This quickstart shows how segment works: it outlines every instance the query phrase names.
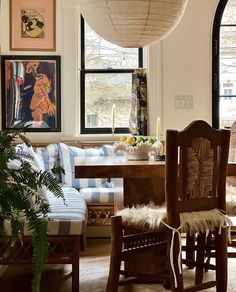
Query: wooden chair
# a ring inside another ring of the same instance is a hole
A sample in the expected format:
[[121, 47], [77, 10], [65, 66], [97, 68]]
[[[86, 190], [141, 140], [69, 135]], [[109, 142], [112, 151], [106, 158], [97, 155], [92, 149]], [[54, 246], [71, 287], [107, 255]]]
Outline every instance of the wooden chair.
[[[236, 244], [236, 172], [234, 176], [227, 176], [226, 181], [226, 212], [232, 222], [232, 226], [230, 228], [230, 242], [228, 239], [227, 257], [230, 258], [236, 258], [236, 250], [235, 252]], [[229, 152], [228, 161], [231, 162], [235, 162], [236, 160], [236, 122], [235, 120], [230, 128], [230, 135]], [[210, 267], [211, 258], [215, 258], [216, 257], [216, 253], [215, 251], [211, 251], [206, 254], [207, 259], [206, 262]], [[214, 240], [214, 236], [213, 238], [210, 238], [210, 240]], [[205, 269], [208, 270], [208, 268]]]
[[235, 120], [230, 128], [230, 140], [229, 151], [229, 155], [228, 160], [234, 162], [236, 161], [236, 122]]
[[[227, 202], [226, 209], [227, 213], [230, 217], [231, 220], [233, 224], [231, 227], [231, 240], [232, 241], [228, 242], [228, 247], [232, 247], [235, 249], [236, 247], [236, 174], [235, 172], [235, 176], [231, 176], [227, 177], [226, 196], [226, 204]], [[235, 162], [236, 160], [236, 121], [234, 121], [230, 129], [230, 136], [229, 157], [229, 162]], [[236, 258], [236, 254], [235, 250], [233, 250], [228, 249], [228, 258]]]
[[[156, 281], [162, 280], [166, 286], [168, 273], [171, 285], [171, 291], [199, 291], [216, 286], [216, 292], [227, 292], [227, 255], [226, 250], [227, 246], [226, 229], [222, 227], [227, 224], [227, 218], [222, 212], [226, 209], [225, 198], [225, 187], [230, 133], [226, 130], [215, 130], [203, 121], [194, 121], [184, 130], [180, 132], [172, 130], [167, 130], [166, 141], [166, 209], [155, 206], [139, 206], [122, 210], [117, 213], [118, 215], [112, 218], [112, 245], [109, 274], [106, 292], [116, 292], [119, 285], [140, 281], [145, 282], [156, 279]], [[181, 246], [180, 231], [197, 237], [196, 244], [182, 248], [186, 250], [196, 250], [196, 260], [190, 264], [196, 267], [195, 282], [193, 286], [184, 289], [181, 258], [182, 254], [180, 250]], [[156, 262], [160, 264], [160, 269], [153, 273], [141, 273], [137, 271], [138, 265], [129, 270], [129, 263], [135, 256], [140, 255], [141, 265], [145, 264], [146, 258], [142, 256], [144, 251], [156, 250]], [[216, 280], [202, 283], [205, 252], [210, 249], [216, 249]], [[210, 245], [204, 242], [209, 230], [215, 235], [215, 241]], [[127, 228], [139, 229], [139, 233], [127, 233]], [[124, 264], [124, 269], [120, 269], [122, 260]], [[124, 278], [119, 280], [121, 274]], [[167, 267], [162, 263], [167, 262]], [[167, 253], [164, 252], [167, 245]]]

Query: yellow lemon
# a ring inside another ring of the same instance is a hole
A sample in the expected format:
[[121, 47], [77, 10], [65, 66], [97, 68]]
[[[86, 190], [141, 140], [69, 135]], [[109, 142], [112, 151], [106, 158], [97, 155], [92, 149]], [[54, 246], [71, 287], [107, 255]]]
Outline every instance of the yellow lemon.
[[135, 144], [135, 138], [133, 137], [128, 137], [125, 142], [132, 146], [133, 145]]
[[127, 138], [126, 136], [122, 136], [122, 138], [121, 136], [119, 140], [122, 142], [125, 142]]

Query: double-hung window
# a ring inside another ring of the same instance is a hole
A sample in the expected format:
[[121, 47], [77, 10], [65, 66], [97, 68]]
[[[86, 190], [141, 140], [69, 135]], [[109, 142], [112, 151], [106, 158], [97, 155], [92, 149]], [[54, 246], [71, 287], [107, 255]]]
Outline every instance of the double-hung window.
[[[115, 126], [115, 133], [129, 133], [129, 117], [131, 105], [132, 87], [132, 74], [136, 68], [142, 68], [142, 49], [132, 48], [122, 48], [103, 39], [95, 33], [81, 17], [81, 70], [80, 74], [81, 82], [81, 134], [107, 134], [112, 132], [112, 127]], [[114, 113], [115, 106], [115, 115]]]

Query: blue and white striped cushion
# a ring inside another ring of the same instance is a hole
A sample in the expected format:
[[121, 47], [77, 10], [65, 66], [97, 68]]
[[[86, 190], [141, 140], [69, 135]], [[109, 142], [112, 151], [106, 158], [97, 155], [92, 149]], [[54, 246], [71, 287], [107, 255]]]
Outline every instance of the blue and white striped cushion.
[[50, 211], [48, 214], [48, 235], [75, 235], [84, 234], [85, 232], [87, 217], [87, 207], [82, 195], [74, 188], [66, 187], [62, 187], [66, 205], [64, 204], [62, 199], [55, 197], [52, 193], [48, 192], [48, 198], [50, 207]]
[[114, 203], [114, 188], [83, 188], [79, 190], [84, 199], [86, 203]]
[[104, 152], [104, 156], [116, 156], [118, 157], [126, 155], [123, 153], [125, 152], [120, 151], [113, 153], [113, 147], [112, 145], [108, 145], [106, 144], [102, 146], [102, 151]]
[[[48, 235], [79, 235], [85, 233], [87, 218], [87, 207], [85, 202], [82, 196], [75, 188], [62, 188], [64, 194], [65, 200], [66, 205], [61, 198], [57, 198], [50, 192], [47, 194], [49, 202], [50, 207], [50, 211], [46, 219], [47, 221], [47, 227]], [[25, 236], [30, 236], [32, 232], [28, 230], [28, 226], [22, 221], [22, 226]], [[8, 235], [11, 235], [11, 227], [8, 221], [4, 226], [6, 231]]]
[[[28, 147], [24, 142], [23, 144], [19, 144], [15, 146], [16, 153], [18, 153], [20, 158], [24, 161], [27, 161], [31, 166], [34, 170], [39, 171], [45, 171], [44, 166], [41, 159], [40, 158], [37, 154], [32, 147], [33, 146]], [[48, 199], [47, 196], [46, 188], [44, 187], [38, 189], [38, 192], [41, 198], [45, 200], [47, 202]], [[29, 197], [29, 199], [32, 205], [37, 209], [38, 207], [39, 206], [35, 205], [35, 197], [33, 196], [31, 197]], [[13, 160], [9, 166], [10, 167], [14, 167], [14, 163], [18, 162], [20, 162], [15, 160]], [[15, 168], [18, 164], [19, 167], [19, 163], [15, 164]]]
[[34, 150], [35, 152], [40, 158], [43, 162], [45, 170], [51, 170], [56, 164], [56, 166], [60, 165], [59, 160], [59, 155], [58, 144], [49, 144], [48, 146], [44, 147], [35, 147]]
[[29, 148], [25, 143], [23, 143], [15, 146], [15, 150], [16, 152], [22, 160], [28, 161], [34, 169], [38, 171], [43, 170], [44, 172], [44, 163], [43, 165], [41, 158], [37, 155], [31, 145]]
[[66, 185], [66, 186], [70, 186], [75, 188], [78, 189], [86, 187], [102, 187], [103, 185], [104, 179], [85, 178], [81, 179], [75, 178], [74, 162], [74, 158], [78, 156], [82, 157], [89, 156], [104, 156], [104, 152], [100, 149], [92, 148], [84, 149], [67, 145], [63, 143], [59, 143], [59, 151], [60, 161], [61, 167], [65, 170], [65, 174], [62, 174], [62, 183]]

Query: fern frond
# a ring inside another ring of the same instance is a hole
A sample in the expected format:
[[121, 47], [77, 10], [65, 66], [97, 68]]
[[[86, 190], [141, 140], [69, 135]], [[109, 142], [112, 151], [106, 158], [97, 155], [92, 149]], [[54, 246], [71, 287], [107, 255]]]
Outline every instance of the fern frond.
[[35, 265], [35, 276], [32, 283], [32, 288], [33, 292], [40, 292], [40, 286], [41, 276], [43, 271], [43, 267], [48, 254], [48, 249], [47, 228], [47, 222], [42, 220], [40, 220], [36, 227], [33, 231], [32, 238], [34, 250], [33, 248], [33, 257]]
[[58, 183], [58, 179], [52, 173], [48, 171], [45, 171], [41, 173], [40, 176], [39, 180], [40, 180], [42, 184], [46, 186], [48, 190], [52, 192], [55, 196], [59, 198], [60, 197], [64, 200], [64, 195], [62, 191], [61, 187]]

